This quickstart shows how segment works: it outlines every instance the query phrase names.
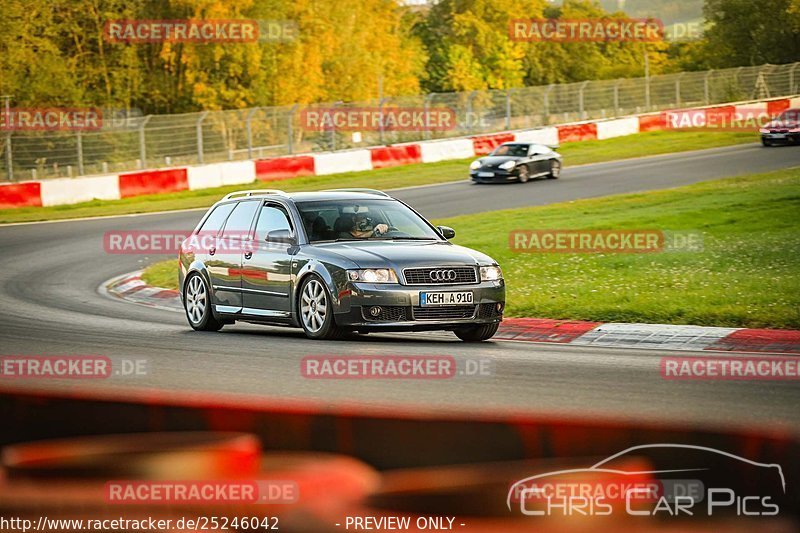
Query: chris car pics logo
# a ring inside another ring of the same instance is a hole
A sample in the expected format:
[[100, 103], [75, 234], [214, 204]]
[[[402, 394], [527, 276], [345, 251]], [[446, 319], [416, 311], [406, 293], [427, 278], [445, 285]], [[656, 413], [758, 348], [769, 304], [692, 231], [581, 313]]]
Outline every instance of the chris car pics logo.
[[[509, 488], [506, 507], [512, 512], [534, 517], [567, 516], [600, 516], [621, 515], [672, 518], [696, 516], [776, 516], [780, 511], [780, 501], [786, 496], [786, 484], [782, 468], [779, 464], [759, 462], [714, 448], [692, 445], [662, 443], [634, 446], [617, 453], [587, 468], [575, 468], [548, 472], [531, 476], [516, 482]], [[653, 468], [649, 455], [670, 463], [667, 468]]]

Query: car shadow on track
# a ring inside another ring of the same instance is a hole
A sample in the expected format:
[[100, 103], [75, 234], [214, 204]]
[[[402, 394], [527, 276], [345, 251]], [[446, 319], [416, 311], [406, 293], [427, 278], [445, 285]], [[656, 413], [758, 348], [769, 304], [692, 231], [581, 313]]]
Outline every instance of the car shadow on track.
[[337, 340], [329, 340], [319, 341], [307, 338], [300, 329], [296, 329], [253, 325], [254, 326], [244, 325], [242, 326], [230, 326], [225, 328], [218, 333], [239, 335], [253, 337], [291, 339], [309, 343], [334, 345], [341, 343], [373, 343], [377, 342], [384, 343], [411, 343], [428, 344], [433, 342], [438, 343], [455, 343], [464, 344], [454, 334], [445, 332], [395, 333], [371, 333], [367, 335], [354, 333]]

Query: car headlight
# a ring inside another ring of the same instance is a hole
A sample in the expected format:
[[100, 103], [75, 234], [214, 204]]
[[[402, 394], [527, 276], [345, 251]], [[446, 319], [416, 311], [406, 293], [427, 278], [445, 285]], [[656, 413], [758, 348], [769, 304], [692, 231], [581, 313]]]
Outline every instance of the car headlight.
[[516, 167], [516, 162], [514, 161], [508, 161], [499, 165], [499, 168], [505, 170], [511, 170]]
[[484, 266], [480, 267], [480, 273], [481, 281], [494, 281], [503, 279], [502, 272], [499, 266]]
[[477, 161], [473, 161], [470, 165], [470, 169], [472, 170], [476, 170], [479, 169], [482, 165], [482, 164], [481, 160], [475, 160]]
[[770, 131], [770, 130], [766, 128], [762, 128], [758, 131], [763, 134], [771, 132]]
[[397, 278], [393, 269], [360, 269], [356, 270], [348, 270], [348, 279], [351, 281], [357, 281], [371, 283], [397, 283]]

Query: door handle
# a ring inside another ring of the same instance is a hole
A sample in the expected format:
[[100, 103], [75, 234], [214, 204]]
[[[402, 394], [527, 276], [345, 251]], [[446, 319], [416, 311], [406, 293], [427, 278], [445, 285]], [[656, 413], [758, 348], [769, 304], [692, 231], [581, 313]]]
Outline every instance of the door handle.
[[209, 250], [209, 255], [214, 255], [216, 251], [216, 247], [211, 247]]
[[252, 257], [253, 253], [252, 251], [245, 251], [244, 253], [244, 257], [245, 259], [249, 259]]

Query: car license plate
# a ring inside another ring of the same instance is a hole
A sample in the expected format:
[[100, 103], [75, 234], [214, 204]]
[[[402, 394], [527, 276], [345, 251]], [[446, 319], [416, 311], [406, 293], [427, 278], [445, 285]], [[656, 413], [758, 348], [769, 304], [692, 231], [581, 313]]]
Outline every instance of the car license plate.
[[782, 139], [786, 138], [786, 134], [781, 134], [775, 133], [777, 134], [771, 134], [770, 138], [771, 137], [773, 139]]
[[462, 291], [460, 292], [420, 292], [420, 306], [439, 306], [462, 305], [468, 305], [473, 304], [474, 300], [472, 291]]
[[479, 178], [480, 177], [485, 178], [494, 177], [494, 173], [492, 172], [480, 172], [477, 174]]

